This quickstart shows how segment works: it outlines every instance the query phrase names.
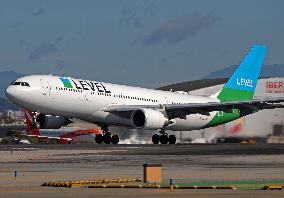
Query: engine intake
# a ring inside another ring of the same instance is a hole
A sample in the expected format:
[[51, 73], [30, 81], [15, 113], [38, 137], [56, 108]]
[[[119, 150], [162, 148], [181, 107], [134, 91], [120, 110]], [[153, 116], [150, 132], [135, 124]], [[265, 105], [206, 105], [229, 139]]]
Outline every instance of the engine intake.
[[160, 129], [169, 124], [169, 120], [159, 111], [151, 109], [140, 109], [135, 111], [134, 111], [131, 116], [131, 120], [133, 127], [143, 129]]

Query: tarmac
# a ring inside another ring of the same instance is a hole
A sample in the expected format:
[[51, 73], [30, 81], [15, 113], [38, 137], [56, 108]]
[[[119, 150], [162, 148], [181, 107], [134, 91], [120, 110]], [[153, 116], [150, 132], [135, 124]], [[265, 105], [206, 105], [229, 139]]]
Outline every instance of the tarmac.
[[[277, 191], [246, 188], [246, 186], [261, 186], [269, 183], [284, 182], [284, 144], [203, 144], [153, 145], [147, 145], [0, 145], [0, 197], [76, 197], [80, 196], [89, 197], [191, 197], [266, 197], [284, 197], [284, 190]], [[167, 184], [172, 177], [175, 183], [184, 183], [212, 184], [216, 183], [229, 184], [237, 184], [244, 187], [236, 190], [216, 190], [177, 189], [173, 191], [166, 189], [132, 189], [90, 188], [86, 186], [75, 188], [62, 188], [41, 186], [44, 182], [60, 181], [102, 179], [125, 178], [143, 178], [143, 163], [159, 163], [163, 165], [163, 182]]]

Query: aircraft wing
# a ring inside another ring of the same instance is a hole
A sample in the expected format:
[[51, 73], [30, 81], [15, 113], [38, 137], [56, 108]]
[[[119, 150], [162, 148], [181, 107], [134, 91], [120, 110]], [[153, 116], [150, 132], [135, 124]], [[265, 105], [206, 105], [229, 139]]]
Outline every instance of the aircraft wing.
[[174, 104], [149, 105], [115, 105], [107, 107], [103, 111], [113, 113], [119, 116], [126, 117], [130, 116], [133, 111], [143, 108], [157, 109], [164, 110], [167, 114], [170, 119], [177, 118], [185, 118], [186, 115], [195, 114], [200, 113], [198, 114], [208, 115], [214, 111], [222, 111], [227, 113], [231, 113], [234, 109], [238, 109], [242, 115], [246, 115], [252, 113], [256, 111], [265, 109], [284, 108], [284, 105], [279, 103], [284, 102], [284, 98], [264, 98], [260, 99], [257, 99], [240, 101], [220, 102], [196, 103]]

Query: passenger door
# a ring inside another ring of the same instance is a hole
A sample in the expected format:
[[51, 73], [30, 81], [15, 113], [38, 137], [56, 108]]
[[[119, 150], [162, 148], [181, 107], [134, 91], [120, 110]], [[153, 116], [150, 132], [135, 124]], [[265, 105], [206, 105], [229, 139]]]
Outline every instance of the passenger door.
[[43, 79], [40, 79], [42, 87], [42, 94], [45, 95], [50, 95], [50, 86], [47, 80]]
[[92, 102], [92, 95], [90, 91], [87, 91], [85, 94], [85, 100], [89, 102]]

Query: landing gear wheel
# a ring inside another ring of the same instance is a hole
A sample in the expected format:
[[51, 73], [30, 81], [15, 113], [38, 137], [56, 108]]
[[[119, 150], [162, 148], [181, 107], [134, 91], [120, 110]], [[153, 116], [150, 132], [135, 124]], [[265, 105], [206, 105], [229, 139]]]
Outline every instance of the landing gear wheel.
[[176, 142], [176, 136], [174, 135], [169, 135], [169, 136], [168, 140], [169, 144], [175, 144]]
[[119, 140], [119, 137], [117, 135], [113, 135], [111, 138], [112, 145], [113, 144], [118, 144]]
[[152, 136], [152, 140], [153, 144], [159, 144], [160, 138], [160, 136], [156, 134]]
[[161, 135], [160, 138], [160, 143], [163, 144], [167, 144], [169, 140], [168, 136], [166, 135]]
[[112, 139], [110, 134], [108, 133], [106, 133], [103, 137], [105, 145], [106, 144], [110, 144], [111, 143], [111, 139]]
[[112, 136], [110, 132], [109, 133], [108, 125], [102, 124], [97, 124], [101, 127], [101, 131], [102, 130], [104, 135], [100, 135], [102, 134], [96, 136], [96, 141], [99, 145], [100, 144], [103, 142], [106, 144], [110, 144], [110, 143], [114, 144], [118, 144], [119, 140], [119, 136], [115, 135]]
[[103, 140], [103, 135], [101, 134], [97, 134], [95, 138], [96, 143], [99, 144], [103, 143], [104, 139]]

